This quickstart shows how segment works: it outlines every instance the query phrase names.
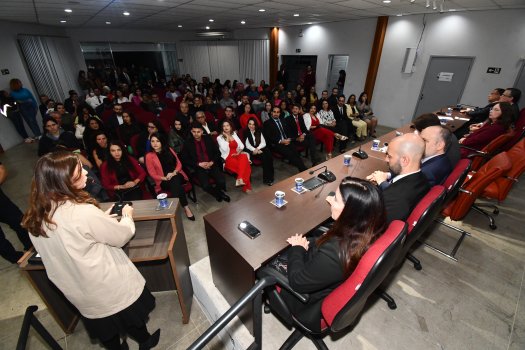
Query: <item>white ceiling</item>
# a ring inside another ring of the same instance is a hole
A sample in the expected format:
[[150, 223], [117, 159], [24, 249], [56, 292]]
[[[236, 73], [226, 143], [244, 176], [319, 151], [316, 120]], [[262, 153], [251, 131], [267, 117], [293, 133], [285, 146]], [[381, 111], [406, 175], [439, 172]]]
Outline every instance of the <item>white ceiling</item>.
[[[459, 11], [490, 10], [516, 8], [525, 8], [525, 0], [436, 0], [437, 10], [432, 9], [434, 0], [430, 0], [430, 7], [426, 8], [426, 0], [417, 0], [413, 3], [408, 0], [392, 0], [390, 4], [386, 4], [379, 0], [161, 0], [1, 0], [0, 19], [12, 21], [78, 28], [100, 27], [192, 31], [205, 30], [205, 26], [210, 26], [210, 30], [229, 30], [247, 28], [280, 27], [384, 16], [403, 15], [438, 12], [443, 1], [444, 11], [454, 10]], [[124, 11], [130, 12], [130, 16], [123, 16]], [[66, 13], [64, 9], [71, 9], [72, 13]], [[247, 21], [245, 25], [241, 25], [241, 20]], [[212, 24], [208, 19], [215, 19]], [[59, 23], [63, 19], [67, 23]], [[265, 12], [258, 11], [265, 8]]]

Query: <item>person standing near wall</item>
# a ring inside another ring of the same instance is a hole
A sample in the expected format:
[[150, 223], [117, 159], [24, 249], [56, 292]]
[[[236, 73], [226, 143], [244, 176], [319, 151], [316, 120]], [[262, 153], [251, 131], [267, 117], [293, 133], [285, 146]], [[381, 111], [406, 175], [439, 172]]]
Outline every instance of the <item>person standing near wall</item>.
[[22, 86], [22, 82], [18, 79], [15, 78], [10, 80], [10, 87], [11, 91], [10, 96], [16, 101], [19, 108], [20, 113], [30, 128], [35, 138], [39, 139], [42, 133], [36, 119], [38, 109], [38, 105], [36, 100], [32, 93], [27, 89]]

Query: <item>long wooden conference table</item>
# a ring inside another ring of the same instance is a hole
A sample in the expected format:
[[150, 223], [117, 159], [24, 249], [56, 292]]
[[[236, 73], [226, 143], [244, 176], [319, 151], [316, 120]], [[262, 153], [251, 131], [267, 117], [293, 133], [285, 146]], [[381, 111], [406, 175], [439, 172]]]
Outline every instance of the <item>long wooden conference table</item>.
[[[295, 233], [306, 234], [331, 217], [330, 208], [325, 199], [330, 191], [335, 191], [343, 178], [349, 176], [364, 178], [376, 170], [386, 171], [388, 167], [385, 160], [385, 152], [371, 150], [372, 140], [360, 146], [367, 153], [369, 158], [363, 160], [352, 157], [350, 166], [344, 166], [343, 161], [345, 153], [350, 155], [359, 148], [354, 148], [311, 169], [297, 174], [274, 185], [204, 216], [205, 229], [214, 284], [232, 306], [240, 298], [256, 283], [256, 271], [267, 263], [288, 246], [286, 239]], [[310, 175], [309, 171], [319, 168], [325, 166], [334, 173], [337, 180], [299, 195], [293, 191], [296, 176], [306, 180], [316, 176], [320, 171]], [[237, 228], [242, 220], [247, 220], [261, 231], [261, 235], [252, 240]], [[409, 133], [415, 131], [408, 124], [378, 138], [381, 142], [380, 147], [403, 133]], [[249, 331], [253, 332], [252, 307], [248, 307], [239, 316]], [[284, 207], [278, 208], [271, 204], [277, 190], [284, 191], [287, 203]], [[446, 127], [453, 131], [466, 121], [454, 117], [465, 117], [455, 112], [452, 119], [447, 121]]]

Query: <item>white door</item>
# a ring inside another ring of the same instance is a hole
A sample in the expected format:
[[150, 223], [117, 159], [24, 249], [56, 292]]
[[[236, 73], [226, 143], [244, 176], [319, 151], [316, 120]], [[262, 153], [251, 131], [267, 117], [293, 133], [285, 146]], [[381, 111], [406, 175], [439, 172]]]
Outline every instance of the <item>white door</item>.
[[[330, 92], [333, 87], [337, 87], [337, 83], [339, 76], [339, 70], [345, 70], [346, 72], [349, 56], [345, 55], [329, 55], [329, 61], [328, 74], [327, 85], [326, 89]], [[344, 93], [341, 90], [340, 93]]]
[[458, 57], [436, 56], [431, 56], [427, 69], [416, 108], [414, 118], [424, 113], [436, 111], [445, 106], [456, 105], [460, 100], [470, 72], [474, 59], [473, 57]]

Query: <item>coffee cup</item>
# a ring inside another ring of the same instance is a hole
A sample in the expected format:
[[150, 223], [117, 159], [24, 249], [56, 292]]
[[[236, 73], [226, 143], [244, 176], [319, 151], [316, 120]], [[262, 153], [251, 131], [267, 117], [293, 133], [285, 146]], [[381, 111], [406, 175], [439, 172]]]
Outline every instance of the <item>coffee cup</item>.
[[350, 166], [351, 161], [351, 157], [353, 156], [346, 154], [345, 154], [343, 159], [345, 167], [346, 166]]
[[275, 204], [278, 206], [282, 206], [284, 203], [285, 192], [281, 191], [276, 191], [275, 194]]
[[295, 189], [297, 192], [301, 192], [303, 191], [303, 187], [304, 179], [302, 178], [295, 178]]

